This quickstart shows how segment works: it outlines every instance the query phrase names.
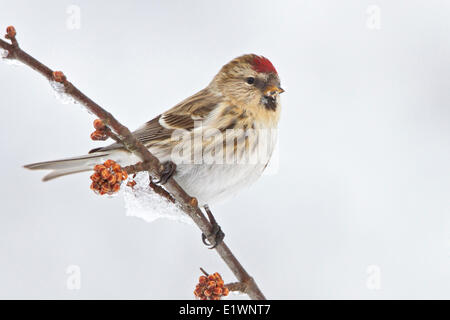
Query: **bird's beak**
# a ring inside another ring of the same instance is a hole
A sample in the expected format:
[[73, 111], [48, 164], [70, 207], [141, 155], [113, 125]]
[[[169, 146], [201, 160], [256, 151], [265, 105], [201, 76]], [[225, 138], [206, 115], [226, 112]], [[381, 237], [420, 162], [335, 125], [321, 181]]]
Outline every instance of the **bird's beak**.
[[271, 97], [275, 96], [284, 92], [285, 90], [280, 87], [276, 86], [270, 86], [265, 89], [264, 94], [266, 96], [271, 96]]

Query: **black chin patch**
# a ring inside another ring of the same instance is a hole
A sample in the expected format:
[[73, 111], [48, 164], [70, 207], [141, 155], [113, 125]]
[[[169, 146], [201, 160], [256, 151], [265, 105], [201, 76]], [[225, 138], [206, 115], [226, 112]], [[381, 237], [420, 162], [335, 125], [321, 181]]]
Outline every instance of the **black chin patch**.
[[277, 106], [276, 103], [275, 98], [271, 97], [264, 96], [262, 100], [263, 103], [266, 109], [267, 110], [276, 111]]

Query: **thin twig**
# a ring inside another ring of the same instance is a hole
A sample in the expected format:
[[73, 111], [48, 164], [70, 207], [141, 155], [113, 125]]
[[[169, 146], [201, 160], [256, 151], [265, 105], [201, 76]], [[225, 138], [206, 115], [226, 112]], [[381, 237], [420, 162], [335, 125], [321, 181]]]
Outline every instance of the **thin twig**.
[[[139, 157], [148, 167], [148, 171], [151, 177], [160, 177], [163, 167], [159, 160], [154, 156], [150, 152], [131, 132], [128, 128], [123, 125], [110, 113], [104, 109], [84, 94], [64, 77], [61, 81], [64, 86], [64, 92], [85, 107], [99, 118], [109, 127], [114, 131], [120, 141], [126, 149]], [[188, 195], [174, 179], [170, 178], [164, 186], [176, 202], [181, 206], [182, 210], [192, 218], [203, 234], [207, 235], [208, 241], [213, 242], [212, 226], [199, 207], [196, 199]], [[225, 243], [221, 242], [215, 249], [239, 281], [246, 284], [246, 291], [251, 299], [260, 300], [265, 299], [265, 297], [258, 287], [254, 280], [243, 267]], [[55, 81], [54, 71], [34, 58], [20, 48], [14, 34], [14, 37], [9, 37], [12, 42], [12, 45], [0, 39], [0, 47], [8, 51], [7, 59], [15, 59], [30, 67], [42, 75], [50, 81]]]
[[175, 203], [176, 202], [174, 198], [171, 196], [169, 192], [159, 185], [158, 185], [155, 183], [150, 179], [149, 187], [153, 189], [154, 192], [165, 198], [169, 201], [173, 203]]
[[208, 274], [201, 266], [200, 269], [201, 271], [206, 277], [209, 276], [209, 272]]
[[240, 292], [246, 294], [247, 292], [247, 286], [245, 283], [241, 282], [235, 282], [231, 283], [225, 284], [225, 287], [227, 287], [229, 291]]
[[118, 143], [121, 143], [121, 140], [108, 126], [105, 131], [105, 134], [112, 139]]

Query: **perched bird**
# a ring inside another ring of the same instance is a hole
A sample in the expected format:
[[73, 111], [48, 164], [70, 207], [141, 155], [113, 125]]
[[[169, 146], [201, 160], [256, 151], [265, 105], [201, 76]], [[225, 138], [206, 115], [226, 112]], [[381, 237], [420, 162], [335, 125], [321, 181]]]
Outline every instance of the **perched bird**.
[[[163, 163], [171, 161], [176, 163], [175, 179], [187, 193], [197, 198], [201, 206], [227, 197], [253, 182], [260, 176], [267, 165], [275, 145], [276, 134], [280, 113], [280, 101], [279, 94], [284, 91], [280, 86], [280, 80], [274, 65], [266, 58], [252, 54], [238, 57], [222, 67], [208, 86], [142, 126], [133, 133]], [[94, 149], [87, 155], [59, 160], [29, 164], [24, 167], [34, 170], [53, 170], [42, 180], [46, 181], [69, 174], [92, 170], [95, 165], [111, 159], [123, 166], [137, 163], [139, 159], [128, 151], [118, 142], [108, 146]]]

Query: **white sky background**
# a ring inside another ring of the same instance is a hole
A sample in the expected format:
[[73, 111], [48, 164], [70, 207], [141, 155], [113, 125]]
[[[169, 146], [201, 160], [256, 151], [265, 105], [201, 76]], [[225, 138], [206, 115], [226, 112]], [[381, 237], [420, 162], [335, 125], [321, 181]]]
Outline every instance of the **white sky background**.
[[[207, 85], [223, 64], [243, 53], [265, 54], [278, 69], [285, 92], [282, 97], [283, 111], [280, 125], [279, 166], [278, 174], [267, 176], [232, 201], [212, 208], [226, 234], [226, 241], [269, 298], [450, 298], [450, 166], [450, 89], [450, 1], [336, 1], [144, 1], [0, 1], [0, 29], [15, 25], [21, 47], [51, 67], [63, 70], [74, 84], [133, 129]], [[23, 164], [81, 154], [102, 144], [89, 140], [93, 117], [74, 105], [64, 105], [54, 98], [49, 82], [28, 68], [0, 64], [0, 135], [2, 175], [0, 225], [0, 298], [108, 298], [191, 299], [200, 266], [211, 272], [221, 272], [227, 282], [235, 279], [215, 253], [202, 246], [198, 228], [164, 219], [152, 223], [126, 216], [122, 198], [97, 197], [89, 188], [89, 172], [43, 184], [40, 180], [44, 173], [22, 170]], [[68, 290], [66, 270], [71, 264], [81, 267], [81, 290]], [[371, 30], [366, 26], [368, 5], [377, 5], [381, 10], [381, 30]], [[81, 8], [81, 29], [67, 29], [67, 7], [73, 3]]]

